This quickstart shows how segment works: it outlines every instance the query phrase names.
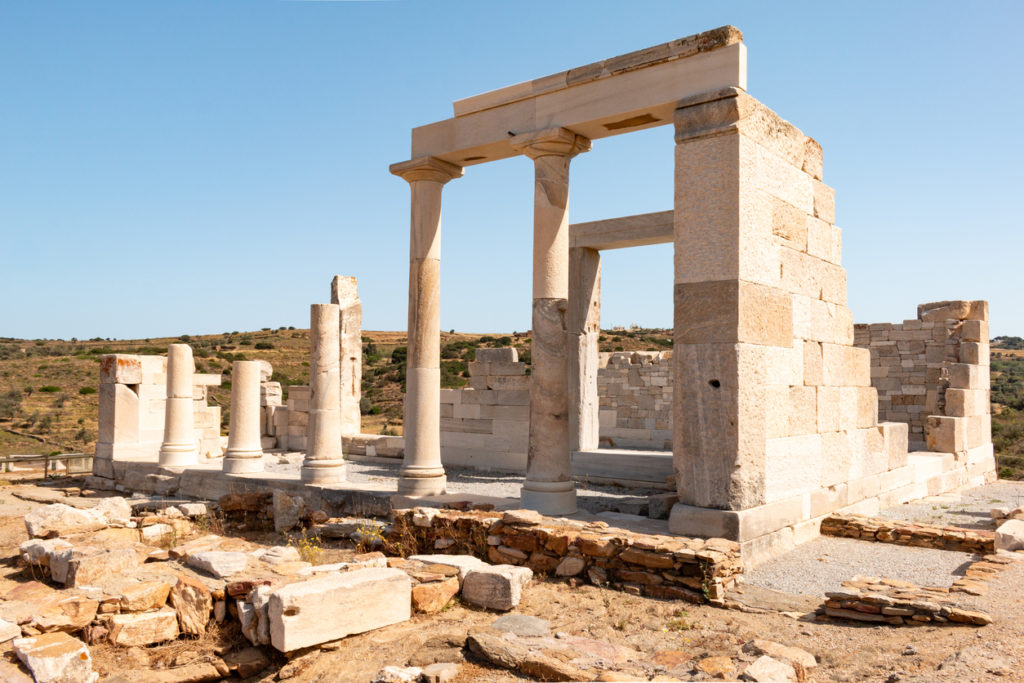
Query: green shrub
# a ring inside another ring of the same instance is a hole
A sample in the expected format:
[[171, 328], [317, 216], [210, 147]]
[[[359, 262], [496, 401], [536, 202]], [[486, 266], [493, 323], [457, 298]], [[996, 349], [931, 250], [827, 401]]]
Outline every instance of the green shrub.
[[98, 390], [93, 386], [84, 386], [79, 389], [78, 393], [81, 395], [87, 395], [96, 394]]
[[39, 391], [45, 393], [56, 393], [60, 391], [60, 387], [51, 385], [46, 385], [39, 388]]
[[275, 348], [274, 344], [270, 342], [257, 342], [254, 348], [257, 350], [271, 350]]

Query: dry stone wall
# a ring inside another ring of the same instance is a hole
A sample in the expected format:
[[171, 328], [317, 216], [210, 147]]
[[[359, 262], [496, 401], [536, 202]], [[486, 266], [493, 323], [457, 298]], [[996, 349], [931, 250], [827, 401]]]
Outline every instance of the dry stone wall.
[[672, 408], [671, 351], [651, 352], [616, 352], [599, 354], [598, 380], [600, 447], [671, 451], [672, 447]]

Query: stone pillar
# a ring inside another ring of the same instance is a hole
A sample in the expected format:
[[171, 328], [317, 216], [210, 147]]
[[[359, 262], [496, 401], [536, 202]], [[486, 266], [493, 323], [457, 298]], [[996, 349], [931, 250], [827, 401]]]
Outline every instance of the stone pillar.
[[557, 128], [515, 136], [511, 141], [514, 148], [532, 159], [535, 166], [533, 299], [531, 357], [530, 424], [526, 479], [521, 492], [522, 506], [547, 514], [570, 514], [576, 511], [576, 497], [571, 475], [569, 412], [567, 315], [569, 279], [568, 191], [569, 165], [574, 155], [590, 150], [590, 140], [565, 129]]
[[310, 371], [310, 399], [307, 438], [307, 448], [301, 471], [301, 481], [314, 484], [331, 484], [345, 481], [345, 476], [341, 434], [340, 381], [339, 307], [334, 304], [312, 304], [310, 335], [311, 352]]
[[599, 365], [600, 303], [600, 251], [588, 248], [575, 248], [570, 250], [569, 275], [569, 332], [570, 446], [572, 451], [593, 450], [599, 448], [599, 404], [597, 380]]
[[390, 170], [411, 184], [410, 270], [409, 285], [408, 342], [404, 430], [404, 460], [398, 484], [398, 492], [411, 495], [433, 495], [445, 492], [446, 480], [440, 454], [440, 237], [441, 192], [445, 182], [462, 176], [462, 168], [430, 156], [390, 166]]
[[261, 363], [257, 361], [234, 361], [231, 378], [232, 382], [229, 439], [223, 462], [223, 471], [227, 473], [250, 473], [263, 471], [263, 455], [261, 441], [260, 417], [261, 407]]
[[168, 351], [167, 374], [167, 393], [165, 413], [164, 436], [159, 453], [159, 464], [163, 466], [184, 466], [196, 464], [198, 460], [198, 452], [194, 429], [193, 381], [194, 365], [192, 350], [187, 344], [170, 344]]
[[343, 436], [358, 435], [361, 430], [361, 414], [360, 409], [362, 369], [362, 340], [361, 329], [362, 309], [357, 290], [357, 281], [355, 277], [335, 276], [332, 281], [331, 290], [331, 303], [340, 306], [340, 392], [342, 431]]

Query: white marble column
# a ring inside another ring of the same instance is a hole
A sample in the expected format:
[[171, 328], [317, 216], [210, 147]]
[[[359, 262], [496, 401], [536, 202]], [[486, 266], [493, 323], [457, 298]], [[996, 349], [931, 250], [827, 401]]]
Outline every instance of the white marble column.
[[568, 305], [569, 349], [570, 446], [572, 451], [596, 450], [599, 446], [599, 405], [598, 388], [600, 317], [600, 252], [594, 249], [579, 247], [570, 250], [570, 264], [569, 269], [570, 285]]
[[339, 307], [334, 304], [312, 304], [310, 336], [311, 351], [310, 370], [310, 402], [306, 452], [301, 470], [301, 481], [314, 484], [331, 484], [345, 481], [345, 475], [341, 433]]
[[590, 140], [562, 128], [515, 136], [511, 141], [512, 147], [534, 160], [535, 177], [533, 295], [529, 445], [526, 478], [520, 494], [523, 506], [550, 515], [570, 514], [576, 511], [576, 493], [571, 477], [571, 463], [569, 415], [567, 303], [569, 282], [568, 187], [570, 161], [576, 154], [590, 150]]
[[390, 171], [409, 182], [411, 189], [411, 213], [408, 342], [404, 428], [404, 460], [398, 484], [398, 492], [411, 495], [433, 495], [445, 492], [446, 481], [440, 450], [440, 238], [441, 193], [444, 184], [462, 175], [462, 168], [431, 156], [391, 165]]
[[231, 376], [232, 385], [228, 444], [223, 461], [223, 471], [227, 473], [251, 473], [264, 471], [260, 429], [260, 393], [261, 369], [259, 361], [234, 361]]
[[170, 344], [168, 351], [165, 419], [163, 441], [159, 453], [159, 464], [166, 466], [184, 466], [196, 464], [198, 460], [198, 451], [194, 428], [193, 384], [194, 364], [191, 348], [186, 344]]

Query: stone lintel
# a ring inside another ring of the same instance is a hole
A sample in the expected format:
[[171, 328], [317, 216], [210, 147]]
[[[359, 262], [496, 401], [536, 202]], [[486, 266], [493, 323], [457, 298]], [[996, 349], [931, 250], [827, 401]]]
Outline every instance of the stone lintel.
[[408, 161], [392, 164], [389, 168], [391, 173], [404, 179], [409, 182], [424, 180], [438, 182], [443, 184], [455, 178], [460, 178], [463, 174], [462, 167], [434, 157], [427, 156], [412, 159]]
[[674, 212], [670, 211], [650, 213], [574, 224], [570, 225], [570, 248], [584, 248], [604, 250], [674, 242], [674, 225], [673, 220]]

